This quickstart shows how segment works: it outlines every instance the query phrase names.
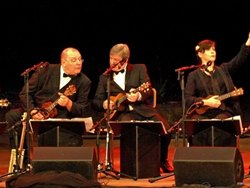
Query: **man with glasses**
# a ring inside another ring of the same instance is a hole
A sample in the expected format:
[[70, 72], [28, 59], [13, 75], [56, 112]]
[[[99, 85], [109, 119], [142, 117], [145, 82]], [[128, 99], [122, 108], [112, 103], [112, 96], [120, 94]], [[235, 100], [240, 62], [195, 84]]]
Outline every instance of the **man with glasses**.
[[[21, 108], [13, 109], [6, 113], [6, 118], [10, 141], [11, 148], [15, 148], [16, 146], [14, 135], [13, 133], [14, 129], [18, 130], [19, 136], [18, 140], [20, 140], [20, 134], [21, 130], [20, 121], [24, 112], [29, 113], [31, 119], [42, 120], [49, 118], [64, 118], [85, 117], [89, 117], [91, 112], [88, 98], [92, 82], [85, 74], [81, 72], [83, 61], [81, 54], [76, 48], [69, 47], [62, 51], [60, 61], [62, 62], [58, 64], [48, 64], [45, 66], [38, 67], [32, 74], [28, 82], [28, 86], [25, 84], [19, 94]], [[26, 105], [28, 100], [28, 106]]]
[[[147, 120], [158, 121], [162, 121], [167, 131], [170, 127], [170, 126], [166, 119], [161, 116], [155, 108], [154, 109], [150, 103], [150, 100], [153, 94], [149, 76], [147, 70], [146, 66], [143, 64], [132, 64], [129, 62], [130, 56], [130, 50], [127, 44], [120, 43], [115, 45], [110, 49], [109, 58], [109, 63], [110, 67], [106, 70], [104, 74], [100, 75], [99, 81], [93, 101], [93, 105], [94, 109], [104, 112], [110, 109], [110, 113], [108, 119], [118, 121], [127, 121], [136, 120], [143, 121]], [[163, 173], [173, 172], [174, 170], [168, 159], [168, 148], [171, 141], [171, 134], [161, 135], [160, 141], [161, 139], [160, 166]], [[111, 78], [110, 81], [110, 100], [108, 100], [107, 89], [108, 91], [107, 77], [109, 74]]]

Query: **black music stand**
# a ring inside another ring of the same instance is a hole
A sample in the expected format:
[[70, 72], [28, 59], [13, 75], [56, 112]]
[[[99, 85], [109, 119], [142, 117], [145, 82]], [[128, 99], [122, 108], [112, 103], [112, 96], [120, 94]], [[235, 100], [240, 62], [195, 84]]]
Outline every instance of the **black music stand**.
[[111, 127], [114, 134], [119, 136], [123, 133], [130, 129], [134, 128], [136, 126], [146, 129], [150, 131], [159, 135], [163, 135], [167, 133], [166, 129], [161, 121], [139, 121], [134, 120], [130, 121], [110, 121], [108, 122]]
[[236, 146], [237, 144], [237, 136], [241, 135], [243, 129], [241, 119], [237, 116], [231, 118], [220, 120], [222, 119], [188, 119], [184, 120], [184, 122], [186, 133], [189, 143], [190, 146]]
[[108, 121], [109, 124], [114, 134], [120, 136], [120, 160], [121, 176], [123, 173], [136, 178], [147, 178], [156, 177], [160, 175], [160, 134], [166, 134], [166, 129], [161, 121]]
[[83, 120], [79, 119], [80, 120], [68, 119], [63, 119], [53, 118], [55, 119], [39, 120], [30, 120], [31, 127], [32, 127], [34, 131], [37, 135], [38, 146], [81, 146], [83, 143], [82, 135], [86, 134], [86, 130], [85, 123]]

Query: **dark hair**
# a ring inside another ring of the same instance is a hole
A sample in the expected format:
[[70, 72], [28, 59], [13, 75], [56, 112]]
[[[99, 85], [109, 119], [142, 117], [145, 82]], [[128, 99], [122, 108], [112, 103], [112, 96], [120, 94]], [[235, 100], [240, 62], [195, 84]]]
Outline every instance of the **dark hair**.
[[216, 47], [216, 42], [211, 40], [205, 39], [207, 40], [203, 40], [198, 43], [199, 44], [195, 46], [195, 51], [197, 55], [198, 53], [199, 52], [205, 53], [204, 52], [204, 51], [211, 48], [212, 47]]

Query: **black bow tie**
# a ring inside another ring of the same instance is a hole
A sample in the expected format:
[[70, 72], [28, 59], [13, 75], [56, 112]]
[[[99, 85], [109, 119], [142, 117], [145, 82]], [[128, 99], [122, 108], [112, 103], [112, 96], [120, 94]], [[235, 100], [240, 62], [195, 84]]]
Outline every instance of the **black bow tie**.
[[116, 71], [113, 72], [116, 74], [116, 75], [120, 73], [124, 73], [125, 70], [123, 68], [122, 70]]
[[76, 75], [69, 75], [65, 73], [63, 73], [63, 77], [68, 77], [72, 78]]

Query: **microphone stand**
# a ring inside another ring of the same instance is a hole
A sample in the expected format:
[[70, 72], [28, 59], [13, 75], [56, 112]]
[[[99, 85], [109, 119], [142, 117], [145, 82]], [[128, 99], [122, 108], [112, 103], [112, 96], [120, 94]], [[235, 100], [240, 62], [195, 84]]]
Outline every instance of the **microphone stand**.
[[[13, 166], [9, 166], [9, 172], [0, 176], [0, 183], [3, 179], [3, 178], [7, 176], [8, 177], [12, 175], [19, 174], [19, 173], [21, 174], [23, 173], [21, 168], [20, 167], [19, 160], [19, 156], [21, 157], [19, 153], [18, 142], [18, 126], [20, 126], [19, 121], [17, 125], [17, 123], [7, 130], [9, 131], [7, 132], [12, 131], [14, 138], [14, 149], [11, 150], [11, 154], [10, 165], [12, 165]], [[12, 152], [14, 151], [15, 153]]]
[[[132, 177], [126, 174], [120, 172], [114, 169], [112, 165], [111, 156], [111, 144], [113, 144], [109, 141], [112, 140], [113, 142], [113, 133], [112, 129], [109, 124], [110, 118], [110, 78], [112, 71], [112, 69], [121, 63], [123, 62], [121, 61], [120, 61], [107, 69], [103, 74], [103, 75], [107, 75], [107, 97], [108, 107], [106, 111], [106, 116], [102, 118], [100, 122], [106, 119], [107, 125], [106, 144], [106, 149], [105, 164], [105, 168], [100, 167], [101, 164], [99, 162], [98, 168], [98, 172], [105, 173], [103, 174], [108, 175], [118, 180], [118, 178], [119, 180], [121, 175], [128, 178], [133, 178], [131, 179], [137, 180], [137, 178], [136, 177]], [[112, 135], [112, 137], [110, 140], [110, 135]], [[94, 127], [96, 127], [95, 125]], [[110, 173], [111, 172], [113, 173]]]
[[110, 145], [111, 145], [110, 140], [111, 128], [108, 122], [110, 121], [110, 84], [110, 75], [113, 68], [117, 66], [121, 62], [118, 62], [106, 70], [103, 74], [103, 75], [107, 75], [107, 93], [108, 107], [106, 111], [106, 115], [105, 118], [101, 119], [104, 120], [106, 117], [107, 122], [107, 126], [106, 143], [106, 147], [105, 162], [105, 166], [104, 168], [100, 166], [101, 164], [98, 165], [98, 172], [103, 173], [106, 175], [108, 175], [118, 180], [118, 179], [120, 179], [119, 175], [121, 173], [117, 171], [113, 168], [111, 160], [111, 156]]
[[[204, 65], [190, 65], [192, 66], [187, 66], [175, 69], [175, 72], [178, 72], [178, 79], [180, 83], [181, 90], [182, 96], [182, 116], [181, 120], [184, 119], [186, 109], [185, 108], [185, 84], [184, 71], [197, 68], [204, 67]], [[186, 146], [186, 141], [185, 128], [183, 124], [182, 125], [182, 132], [183, 142], [183, 146]], [[177, 130], [175, 136], [176, 141], [176, 145], [178, 145], [179, 133], [179, 124], [178, 122]]]
[[[178, 125], [182, 122], [197, 109], [200, 106], [195, 105], [197, 104], [192, 104], [184, 115], [171, 127], [167, 130], [167, 134], [170, 134], [174, 128], [175, 130], [175, 128], [180, 126]], [[174, 173], [170, 173], [164, 176], [161, 176], [149, 179], [148, 181], [151, 183], [152, 183], [159, 180], [170, 177], [174, 175]], [[183, 126], [184, 128], [184, 123]]]
[[29, 97], [29, 84], [28, 79], [29, 81], [29, 72], [26, 72], [26, 74], [22, 76], [24, 76], [24, 81], [26, 85], [26, 110], [27, 114], [26, 123], [26, 135], [25, 139], [26, 138], [27, 154], [27, 164], [26, 171], [29, 172], [31, 168], [30, 157], [30, 134], [29, 136], [30, 130], [30, 115], [29, 100], [28, 95]]
[[29, 128], [32, 128], [30, 124], [30, 115], [29, 98], [29, 73], [32, 71], [36, 70], [36, 69], [45, 67], [50, 63], [46, 62], [43, 62], [36, 64], [32, 66], [32, 67], [25, 70], [25, 71], [20, 75], [24, 77], [24, 83], [26, 86], [26, 108], [27, 116], [25, 122], [26, 120], [26, 137], [25, 137], [27, 149], [27, 164], [25, 172], [30, 172], [32, 167], [30, 161], [30, 133], [31, 129]]
[[42, 62], [40, 63], [35, 65], [30, 68], [27, 69], [20, 75], [24, 77], [24, 84], [26, 87], [26, 107], [27, 115], [25, 120], [26, 126], [25, 135], [26, 145], [27, 147], [25, 153], [26, 151], [27, 159], [27, 164], [26, 169], [21, 169], [20, 166], [18, 158], [20, 157], [21, 159], [21, 155], [17, 145], [18, 142], [17, 127], [22, 124], [18, 122], [13, 125], [13, 126], [8, 129], [8, 131], [14, 131], [15, 143], [16, 156], [15, 157], [15, 164], [13, 172], [0, 176], [0, 181], [2, 177], [8, 176], [13, 174], [18, 175], [25, 174], [23, 173], [30, 172], [31, 168], [30, 159], [30, 136], [29, 138], [30, 130], [30, 124], [29, 122], [30, 118], [29, 99], [28, 101], [29, 91], [29, 82], [28, 84], [29, 77], [29, 73], [32, 71], [37, 69], [38, 68], [42, 68], [48, 65], [48, 62]]
[[[181, 121], [184, 117], [185, 111], [185, 94], [184, 96], [185, 84], [184, 73], [182, 69], [181, 69], [177, 71], [178, 73], [178, 79], [180, 84], [182, 97], [182, 116]], [[177, 130], [175, 132], [175, 138], [176, 146], [178, 146], [179, 134], [179, 124], [182, 122], [179, 122], [176, 127], [177, 127]], [[186, 144], [185, 135], [185, 129], [184, 125], [182, 125], [183, 141], [183, 146], [187, 145]]]

